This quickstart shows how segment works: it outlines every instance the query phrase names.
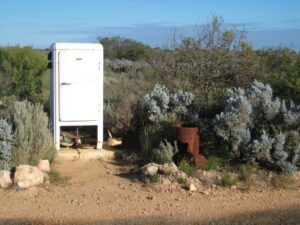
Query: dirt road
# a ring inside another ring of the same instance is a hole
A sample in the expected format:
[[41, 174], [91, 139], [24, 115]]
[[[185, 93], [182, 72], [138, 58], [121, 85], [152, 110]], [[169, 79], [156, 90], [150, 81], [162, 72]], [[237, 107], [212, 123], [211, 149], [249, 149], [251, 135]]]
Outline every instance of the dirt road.
[[0, 224], [276, 224], [300, 224], [300, 190], [272, 190], [251, 191], [247, 193], [227, 188], [218, 188], [207, 195], [199, 192], [188, 192], [175, 185], [155, 184], [145, 185], [136, 179], [136, 175], [131, 172], [132, 167], [115, 161], [101, 161], [97, 160], [81, 161], [58, 162], [53, 167], [63, 175], [70, 177], [66, 185], [47, 184], [24, 191], [15, 189], [0, 190]]

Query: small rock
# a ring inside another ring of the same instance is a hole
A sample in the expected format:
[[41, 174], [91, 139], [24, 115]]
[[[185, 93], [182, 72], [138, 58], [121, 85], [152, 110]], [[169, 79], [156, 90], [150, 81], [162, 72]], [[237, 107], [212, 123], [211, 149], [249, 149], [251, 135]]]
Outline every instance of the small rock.
[[193, 183], [192, 183], [188, 185], [188, 190], [192, 192], [197, 190], [197, 189]]
[[233, 190], [236, 190], [237, 188], [237, 186], [236, 185], [232, 185], [230, 188]]
[[12, 181], [10, 177], [10, 171], [1, 170], [0, 173], [0, 188], [7, 188], [11, 186], [12, 186]]
[[168, 185], [168, 186], [172, 184], [172, 182], [167, 178], [162, 177], [160, 180], [161, 180], [162, 184], [167, 185]]
[[142, 173], [145, 175], [153, 176], [153, 175], [157, 174], [159, 167], [159, 165], [155, 163], [150, 163], [142, 167]]
[[42, 171], [45, 172], [50, 172], [50, 165], [49, 160], [39, 160], [38, 164], [38, 168]]
[[207, 185], [211, 186], [212, 185], [217, 185], [221, 184], [221, 177], [219, 172], [215, 171], [207, 171], [199, 170], [196, 172], [196, 176], [200, 179], [200, 181]]
[[14, 179], [14, 183], [19, 187], [22, 188], [26, 188], [37, 185], [41, 184], [44, 182], [44, 178], [45, 176], [43, 172], [36, 167], [28, 165], [21, 165], [16, 168], [16, 170]]

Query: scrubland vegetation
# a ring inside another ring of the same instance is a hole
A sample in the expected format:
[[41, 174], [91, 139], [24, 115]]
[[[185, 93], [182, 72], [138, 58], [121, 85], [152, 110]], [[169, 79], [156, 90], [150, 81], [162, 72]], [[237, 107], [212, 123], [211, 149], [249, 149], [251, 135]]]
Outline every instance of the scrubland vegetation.
[[[152, 48], [140, 42], [119, 37], [99, 38], [99, 42], [103, 44], [105, 52], [105, 70], [104, 89], [105, 93], [104, 126], [112, 131], [114, 135], [130, 139], [127, 146], [143, 156], [144, 162], [155, 161], [162, 163], [170, 161], [177, 148], [172, 139], [174, 123], [190, 124], [200, 128], [201, 150], [206, 157], [211, 157], [230, 165], [251, 164], [279, 172], [292, 172], [299, 168], [300, 146], [299, 122], [300, 118], [300, 53], [286, 48], [256, 50], [248, 43], [244, 32], [231, 28], [225, 27], [222, 18], [214, 17], [206, 26], [199, 26], [193, 37], [186, 37], [175, 33], [167, 48]], [[6, 169], [17, 161], [25, 160], [29, 163], [36, 161], [33, 155], [46, 158], [51, 149], [48, 121], [42, 109], [49, 111], [49, 83], [46, 54], [31, 47], [16, 47], [0, 47], [0, 114], [3, 119], [0, 120], [0, 155], [1, 169]], [[231, 181], [226, 172], [224, 172], [224, 184]], [[35, 139], [35, 131], [39, 137], [42, 132], [42, 139]], [[27, 155], [20, 157], [19, 152]], [[23, 109], [27, 112], [19, 114]], [[215, 164], [212, 168], [219, 167]]]

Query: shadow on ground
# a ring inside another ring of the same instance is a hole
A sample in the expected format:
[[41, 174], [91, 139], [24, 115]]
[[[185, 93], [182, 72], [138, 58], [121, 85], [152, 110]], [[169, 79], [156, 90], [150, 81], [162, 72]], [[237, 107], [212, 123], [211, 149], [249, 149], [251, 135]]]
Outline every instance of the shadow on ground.
[[122, 178], [129, 180], [131, 182], [136, 182], [141, 181], [141, 173], [136, 171], [135, 169], [132, 169], [137, 165], [129, 163], [119, 159], [115, 159], [114, 161], [108, 161], [107, 164], [112, 164], [110, 165], [118, 166], [119, 168], [119, 170], [115, 175]]
[[289, 225], [300, 225], [300, 205], [296, 206], [291, 208], [285, 209], [279, 209], [253, 213], [238, 215], [231, 217], [218, 218], [205, 221], [204, 220], [196, 221], [192, 218], [179, 219], [175, 217], [174, 218], [158, 217], [139, 217], [131, 219], [108, 221], [110, 220], [103, 220], [95, 222], [90, 223], [84, 222], [75, 222], [77, 221], [66, 223], [62, 222], [60, 223], [40, 221], [40, 220], [13, 219], [0, 219], [0, 224], [3, 225], [67, 225], [71, 224], [78, 225], [141, 225], [139, 224], [148, 225], [207, 225], [221, 225], [225, 224], [236, 225], [280, 225], [284, 224]]

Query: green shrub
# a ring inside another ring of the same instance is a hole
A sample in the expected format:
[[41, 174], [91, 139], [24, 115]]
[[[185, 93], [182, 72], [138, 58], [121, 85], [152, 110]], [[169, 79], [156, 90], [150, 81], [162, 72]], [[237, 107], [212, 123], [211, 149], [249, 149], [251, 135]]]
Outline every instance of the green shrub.
[[242, 191], [249, 192], [251, 189], [251, 183], [248, 181], [242, 181], [239, 185], [239, 189], [244, 190]]
[[294, 149], [299, 146], [300, 146], [300, 133], [298, 131], [294, 131], [292, 130], [288, 132], [287, 133], [286, 138], [286, 142], [285, 144], [286, 150], [289, 154], [290, 155], [294, 155]]
[[218, 157], [212, 156], [210, 157], [209, 158], [207, 164], [204, 168], [204, 169], [209, 171], [219, 169], [225, 162], [226, 161]]
[[182, 177], [178, 177], [177, 180], [178, 184], [183, 185], [187, 184], [186, 183], [186, 179]]
[[47, 157], [53, 157], [54, 151], [53, 139], [49, 127], [48, 129], [49, 123], [48, 118], [46, 114], [43, 110], [42, 105], [38, 103], [34, 104], [27, 101], [23, 101], [21, 102], [15, 102], [12, 107], [11, 114], [12, 122], [14, 126], [15, 136], [15, 141], [13, 149], [13, 164], [16, 166], [21, 164], [25, 164], [36, 165], [39, 159], [47, 159]]
[[249, 180], [251, 176], [257, 169], [254, 165], [250, 164], [243, 164], [239, 166], [239, 178], [243, 181], [249, 182]]
[[158, 147], [158, 148], [153, 149], [153, 156], [154, 162], [159, 163], [167, 163], [172, 161], [172, 158], [174, 154], [177, 150], [171, 144], [171, 143], [166, 140], [162, 141], [161, 141]]
[[229, 161], [234, 158], [234, 154], [232, 153], [232, 149], [230, 145], [220, 137], [218, 136], [214, 130], [213, 123], [213, 119], [209, 118], [202, 118], [208, 115], [214, 115], [219, 111], [216, 109], [214, 110], [202, 110], [201, 114], [202, 116], [199, 120], [198, 128], [199, 127], [200, 128], [201, 144], [201, 150], [204, 155], [209, 156], [215, 156]]
[[272, 185], [276, 188], [288, 189], [291, 188], [291, 184], [292, 184], [290, 176], [286, 174], [279, 174], [272, 177], [271, 181]]
[[53, 163], [56, 156], [57, 152], [54, 147], [54, 143], [52, 143], [52, 147], [48, 149], [49, 150], [45, 152], [43, 159], [49, 160], [50, 164]]
[[[151, 125], [143, 127], [142, 131], [139, 135], [139, 143], [141, 148], [140, 151], [142, 157], [145, 163], [150, 162], [155, 162], [160, 163], [171, 162], [173, 154], [178, 151], [176, 144], [174, 142], [174, 147], [166, 140], [171, 140], [174, 128], [174, 123], [171, 121], [164, 121], [159, 124], [155, 125]], [[161, 141], [163, 136], [164, 140], [165, 141]]]
[[189, 175], [189, 176], [194, 174], [197, 169], [194, 165], [192, 165], [185, 160], [182, 160], [179, 164], [178, 169], [182, 171], [188, 175]]
[[0, 97], [3, 96], [15, 95], [22, 99], [27, 99], [34, 102], [41, 102], [44, 100], [45, 96], [44, 96], [46, 88], [43, 87], [43, 83], [44, 79], [48, 76], [47, 69], [47, 60], [43, 53], [30, 47], [21, 47], [17, 46], [15, 47], [6, 47], [0, 48]]
[[141, 148], [140, 153], [142, 158], [142, 162], [141, 162], [143, 165], [153, 161], [153, 154], [151, 154], [152, 146], [152, 144], [148, 137], [147, 133], [145, 134], [141, 134], [139, 137], [139, 142], [141, 146]]
[[226, 171], [225, 170], [222, 174], [221, 182], [223, 186], [228, 187], [226, 186], [231, 186], [235, 184], [236, 184], [237, 180], [229, 173], [231, 172]]
[[170, 176], [175, 174], [174, 170], [170, 169], [166, 169], [162, 171], [163, 174], [167, 176]]
[[155, 174], [151, 176], [150, 176], [149, 180], [150, 178], [150, 183], [157, 183], [159, 180], [159, 175], [157, 174]]
[[112, 133], [117, 134], [122, 134], [126, 133], [126, 131], [130, 130], [131, 120], [132, 122], [133, 114], [132, 109], [133, 103], [129, 102], [128, 99], [123, 98], [116, 102], [106, 102], [104, 105], [104, 123], [105, 127], [109, 129]]
[[69, 178], [65, 176], [62, 176], [59, 171], [54, 170], [49, 171], [51, 172], [47, 172], [47, 174], [49, 178], [49, 182], [57, 185], [66, 185]]
[[12, 95], [10, 96], [3, 96], [0, 100], [0, 118], [9, 118], [10, 116], [10, 111], [11, 107], [15, 101], [19, 101], [19, 100], [18, 96]]
[[112, 59], [126, 59], [135, 61], [136, 60], [140, 60], [144, 58], [145, 58], [145, 52], [146, 52], [148, 48], [149, 47], [137, 41], [130, 39], [123, 38], [118, 36], [113, 36], [115, 37], [109, 37], [99, 38], [99, 42], [103, 45], [104, 49], [104, 54], [107, 58]]
[[110, 70], [111, 70], [116, 73], [124, 73], [128, 72], [131, 68], [133, 63], [132, 62], [132, 61], [124, 59], [120, 59], [112, 60], [106, 59], [105, 62], [106, 66], [110, 68]]
[[111, 71], [106, 64], [106, 77], [104, 81], [104, 90], [105, 94], [104, 105], [104, 127], [111, 130], [112, 133], [116, 135], [123, 135], [129, 132], [137, 134], [137, 130], [140, 126], [139, 122], [141, 117], [138, 112], [142, 111], [139, 109], [140, 105], [139, 102], [148, 90], [148, 86], [152, 86], [152, 82], [148, 82], [146, 79], [147, 68], [141, 72], [136, 72], [133, 68], [129, 71], [121, 75]]

